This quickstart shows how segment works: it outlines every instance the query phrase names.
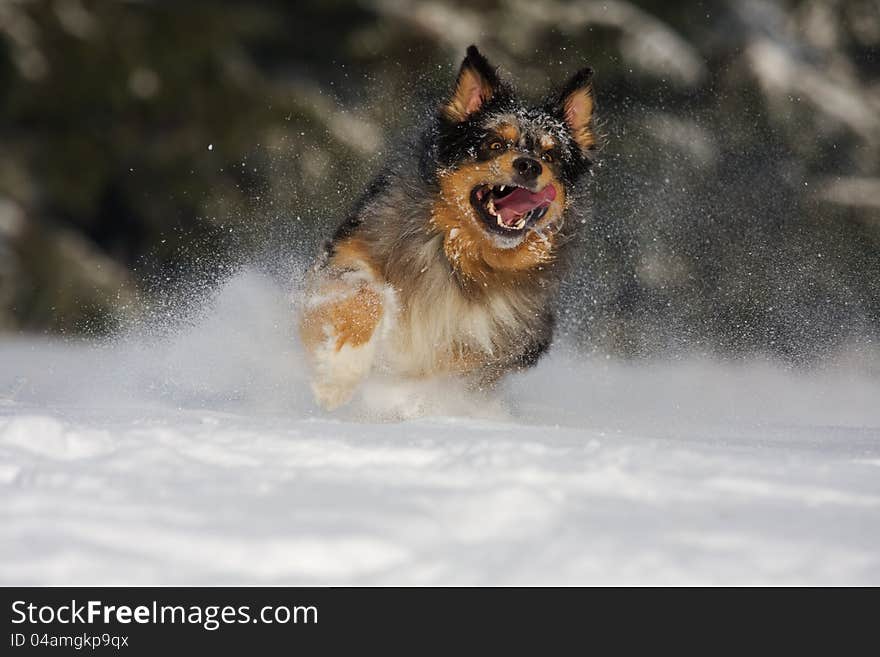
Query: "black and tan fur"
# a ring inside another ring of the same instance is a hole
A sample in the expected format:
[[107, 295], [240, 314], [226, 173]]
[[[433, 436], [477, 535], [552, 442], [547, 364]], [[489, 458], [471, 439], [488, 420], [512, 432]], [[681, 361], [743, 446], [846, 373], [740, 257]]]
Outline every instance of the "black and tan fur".
[[[320, 404], [330, 409], [348, 401], [360, 382], [373, 371], [388, 371], [404, 377], [459, 375], [475, 386], [493, 385], [503, 374], [535, 364], [553, 339], [555, 301], [577, 229], [586, 221], [590, 203], [581, 178], [588, 171], [595, 143], [590, 69], [579, 71], [558, 93], [536, 108], [523, 105], [473, 45], [463, 62], [454, 90], [410, 156], [387, 168], [374, 181], [349, 218], [340, 226], [314, 269], [301, 321], [301, 334], [313, 367], [313, 389]], [[515, 196], [529, 204], [540, 201], [536, 209], [520, 212], [499, 210]]]

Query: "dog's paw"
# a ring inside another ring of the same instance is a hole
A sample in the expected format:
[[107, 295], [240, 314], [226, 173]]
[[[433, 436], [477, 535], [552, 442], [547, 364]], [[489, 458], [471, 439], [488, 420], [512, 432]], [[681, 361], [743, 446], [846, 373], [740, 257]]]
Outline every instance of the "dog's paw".
[[351, 400], [358, 381], [350, 382], [346, 382], [335, 380], [322, 380], [316, 379], [311, 383], [311, 388], [316, 402], [324, 409], [328, 411], [334, 410], [342, 406]]
[[312, 389], [316, 399], [321, 406], [329, 410], [339, 407], [349, 401], [355, 388], [371, 370], [376, 353], [379, 328], [386, 311], [383, 292], [372, 285], [362, 284], [353, 289], [325, 289], [322, 295], [311, 299], [303, 315], [301, 326], [301, 334], [308, 351], [313, 369]]

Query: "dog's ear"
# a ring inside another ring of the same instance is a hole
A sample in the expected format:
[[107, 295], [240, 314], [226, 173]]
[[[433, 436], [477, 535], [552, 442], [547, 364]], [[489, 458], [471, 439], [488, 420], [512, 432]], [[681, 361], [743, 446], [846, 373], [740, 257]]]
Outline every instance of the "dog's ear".
[[461, 66], [453, 95], [442, 108], [443, 115], [449, 120], [455, 123], [464, 122], [467, 118], [481, 109], [495, 95], [499, 88], [500, 82], [496, 71], [473, 44], [467, 50], [466, 56]]
[[596, 144], [596, 138], [591, 125], [594, 107], [593, 91], [591, 82], [593, 73], [591, 68], [584, 68], [579, 71], [566, 83], [554, 104], [555, 112], [566, 124], [574, 140], [584, 154]]

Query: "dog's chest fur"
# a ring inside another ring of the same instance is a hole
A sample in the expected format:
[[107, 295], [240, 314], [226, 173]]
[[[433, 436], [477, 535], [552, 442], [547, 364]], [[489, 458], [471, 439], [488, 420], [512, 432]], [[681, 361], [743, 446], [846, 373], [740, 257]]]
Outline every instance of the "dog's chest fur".
[[489, 287], [476, 294], [463, 288], [458, 284], [438, 248], [417, 270], [410, 269], [407, 275], [390, 279], [389, 283], [396, 297], [395, 308], [388, 317], [386, 361], [394, 371], [408, 375], [419, 376], [441, 372], [464, 374], [481, 373], [518, 358], [544, 331], [544, 314], [540, 310], [547, 297], [530, 285], [528, 289], [513, 287]]

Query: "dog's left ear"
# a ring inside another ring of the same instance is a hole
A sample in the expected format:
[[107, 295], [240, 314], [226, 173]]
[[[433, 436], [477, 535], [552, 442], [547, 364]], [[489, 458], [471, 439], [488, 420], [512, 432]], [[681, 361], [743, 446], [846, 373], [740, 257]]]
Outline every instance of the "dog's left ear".
[[591, 125], [594, 107], [593, 91], [591, 82], [593, 73], [591, 68], [584, 68], [577, 72], [566, 84], [554, 104], [554, 108], [557, 114], [566, 124], [573, 138], [584, 154], [596, 144], [596, 138]]
[[496, 93], [500, 85], [499, 79], [496, 71], [473, 44], [467, 50], [466, 56], [461, 66], [453, 95], [443, 107], [442, 112], [445, 117], [455, 123], [464, 122], [467, 118], [481, 109]]

